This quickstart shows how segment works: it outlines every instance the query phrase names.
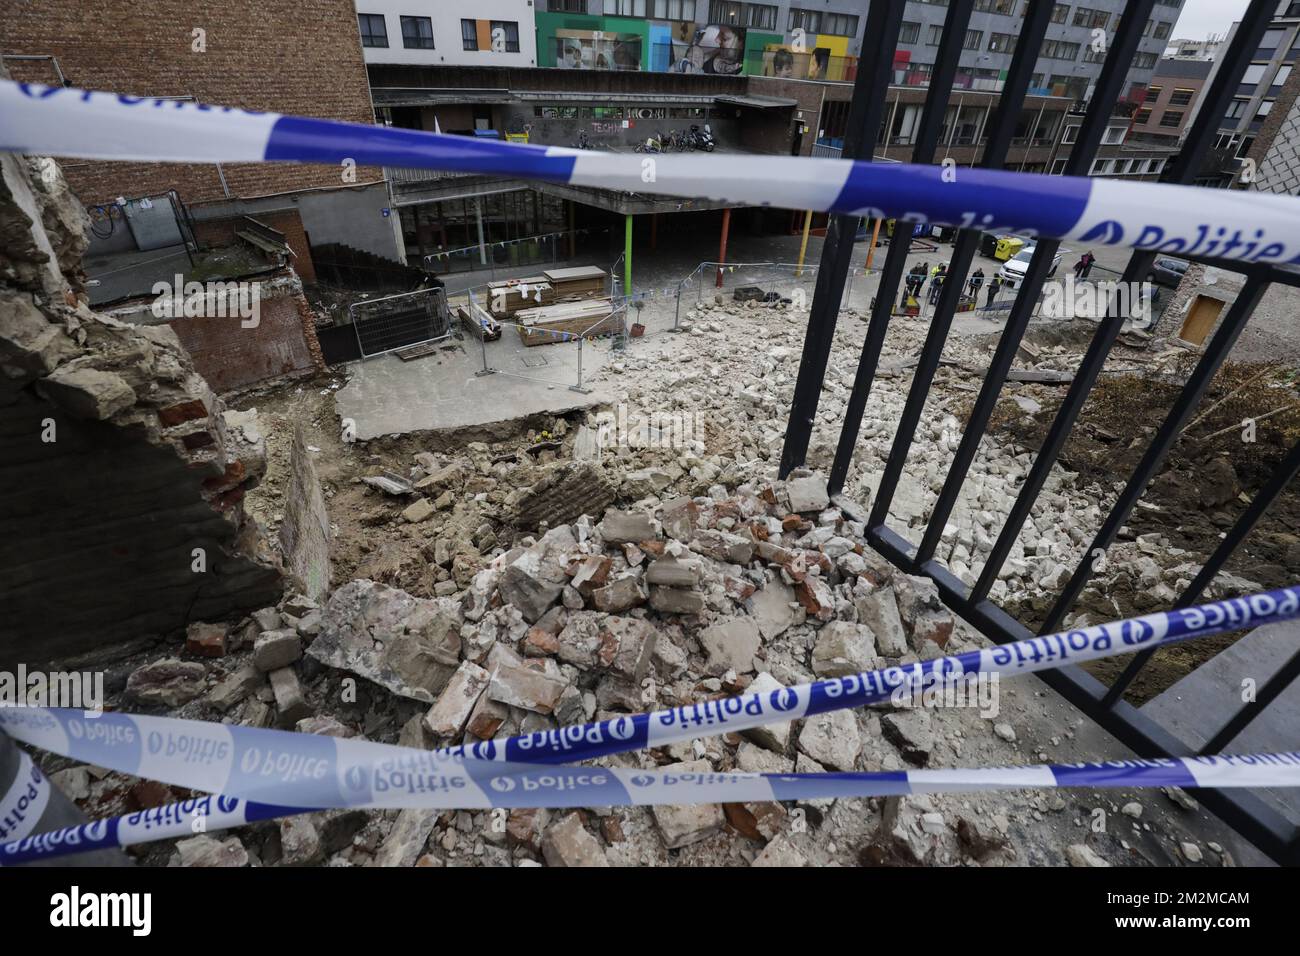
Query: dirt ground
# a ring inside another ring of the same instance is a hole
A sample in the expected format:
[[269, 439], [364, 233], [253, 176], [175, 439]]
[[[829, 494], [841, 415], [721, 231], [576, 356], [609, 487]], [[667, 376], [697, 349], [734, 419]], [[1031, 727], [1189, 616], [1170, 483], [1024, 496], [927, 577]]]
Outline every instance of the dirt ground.
[[[1300, 396], [1296, 394], [1297, 369], [1280, 363], [1226, 362], [1210, 384], [1209, 389], [1120, 534], [1121, 542], [1152, 533], [1167, 537], [1170, 547], [1190, 552], [1182, 559], [1202, 564], [1300, 437]], [[1151, 367], [1158, 342], [1148, 350], [1116, 345], [1107, 369], [1127, 369], [1147, 365], [1142, 371], [1105, 371], [1087, 401], [1061, 455], [1061, 466], [1080, 474], [1081, 480], [1114, 490], [1105, 504], [1108, 509], [1142, 457], [1198, 359], [1198, 354], [1178, 349]], [[1290, 486], [1281, 495], [1226, 564], [1224, 570], [1268, 589], [1294, 584], [1300, 564], [1300, 491]], [[1236, 640], [1239, 634], [1229, 634], [1165, 649], [1150, 662], [1127, 694], [1130, 702], [1144, 703]], [[1066, 390], [1049, 392], [1040, 412], [1028, 416], [1011, 402], [1002, 402], [989, 430], [1037, 451], [1044, 439]], [[1121, 569], [1107, 583], [1106, 593], [1127, 614], [1145, 613], [1137, 594], [1142, 585]], [[1128, 664], [1126, 658], [1097, 662], [1088, 668], [1101, 679], [1110, 681]], [[1109, 606], [1089, 606], [1087, 591], [1078, 606], [1105, 618], [1114, 615]]]

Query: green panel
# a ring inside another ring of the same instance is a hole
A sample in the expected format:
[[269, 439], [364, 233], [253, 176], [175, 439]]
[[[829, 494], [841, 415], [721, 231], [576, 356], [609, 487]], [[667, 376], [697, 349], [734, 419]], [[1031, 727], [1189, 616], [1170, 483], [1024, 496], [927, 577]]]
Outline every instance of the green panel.
[[781, 44], [785, 42], [783, 34], [760, 32], [751, 29], [746, 32], [744, 52], [744, 63], [743, 74], [748, 75], [762, 75], [764, 63], [764, 47], [769, 44]]

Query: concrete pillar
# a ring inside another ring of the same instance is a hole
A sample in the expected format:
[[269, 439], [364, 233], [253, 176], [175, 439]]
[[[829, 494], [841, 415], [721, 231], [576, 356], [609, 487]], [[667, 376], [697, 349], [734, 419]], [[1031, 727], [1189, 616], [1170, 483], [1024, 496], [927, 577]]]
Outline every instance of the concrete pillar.
[[478, 239], [481, 261], [482, 265], [487, 265], [487, 259], [482, 214], [481, 199], [476, 198], [473, 200], [474, 205]]
[[724, 208], [721, 230], [720, 241], [720, 248], [718, 260], [719, 264], [716, 277], [716, 287], [721, 288], [723, 284], [723, 265], [726, 260], [726, 250], [728, 238], [731, 208]]

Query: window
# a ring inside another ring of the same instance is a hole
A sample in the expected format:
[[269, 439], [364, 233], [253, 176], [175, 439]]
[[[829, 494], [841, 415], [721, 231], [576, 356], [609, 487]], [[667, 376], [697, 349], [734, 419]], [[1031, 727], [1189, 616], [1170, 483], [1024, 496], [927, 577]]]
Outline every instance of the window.
[[1187, 88], [1175, 88], [1169, 100], [1169, 106], [1186, 106], [1190, 104], [1195, 93], [1195, 90]]
[[899, 42], [906, 44], [915, 44], [919, 39], [920, 23], [904, 21], [901, 25], [899, 37]]
[[1070, 125], [1065, 128], [1062, 139], [1062, 143], [1067, 145], [1075, 143], [1080, 127], [1079, 125]]
[[1290, 76], [1292, 69], [1292, 65], [1285, 65], [1280, 67], [1276, 75], [1272, 81], [1271, 85], [1275, 87], [1283, 85]]
[[821, 24], [821, 14], [816, 11], [805, 10], [798, 8], [790, 8], [788, 30], [801, 29], [808, 33], [819, 33]]
[[366, 14], [358, 14], [358, 21], [363, 47], [385, 48], [389, 46], [384, 15]]
[[644, 17], [646, 13], [646, 5], [645, 0], [611, 0], [605, 4], [605, 14], [611, 15]]
[[1067, 159], [1063, 158], [1054, 160], [1051, 172], [1052, 175], [1063, 175], [1065, 170]]
[[829, 12], [823, 15], [821, 32], [832, 35], [854, 37], [858, 31], [858, 17], [854, 16]]
[[1086, 63], [1099, 63], [1104, 62], [1106, 55], [1105, 49], [1099, 49], [1090, 43], [1083, 47], [1082, 61]]
[[1274, 104], [1273, 100], [1263, 100], [1260, 104], [1254, 118], [1255, 121], [1260, 121], [1267, 117], [1271, 111]]
[[1163, 87], [1158, 85], [1150, 85], [1147, 87], [1146, 100], [1152, 101], [1158, 98], [1163, 91]]
[[1056, 3], [1053, 8], [1051, 18], [1052, 23], [1062, 24], [1067, 22], [1070, 11], [1070, 6], [1066, 4]]
[[930, 26], [929, 35], [927, 43], [931, 46], [938, 46], [941, 42], [943, 31], [943, 25], [937, 24]]
[[1261, 40], [1259, 50], [1275, 50], [1281, 43], [1287, 31], [1283, 29], [1267, 29]]
[[1078, 56], [1080, 45], [1076, 43], [1057, 40], [1046, 40], [1043, 45], [1041, 52], [1041, 57], [1049, 59], [1076, 60]]
[[654, 0], [653, 15], [656, 19], [687, 20], [695, 20], [695, 0]]
[[1245, 99], [1234, 99], [1226, 112], [1225, 117], [1229, 119], [1238, 119], [1243, 116], [1248, 105], [1249, 101]]
[[1268, 65], [1265, 64], [1252, 64], [1247, 67], [1242, 79], [1242, 84], [1258, 84], [1263, 78]]
[[1103, 135], [1103, 144], [1118, 144], [1123, 142], [1128, 128], [1122, 126], [1107, 127]]
[[1137, 70], [1154, 68], [1158, 60], [1158, 55], [1153, 52], [1138, 52], [1134, 57], [1130, 68]]
[[476, 51], [479, 49], [477, 33], [476, 21], [472, 19], [462, 19], [462, 40], [463, 50], [468, 51]]
[[963, 49], [970, 50], [979, 50], [982, 44], [983, 32], [978, 30], [967, 30], [963, 43]]
[[1150, 120], [1153, 110], [1149, 107], [1142, 107], [1135, 112], [1134, 119], [1135, 125], [1146, 125]]
[[1079, 6], [1074, 12], [1073, 25], [1077, 27], [1094, 28], [1107, 28], [1110, 16], [1108, 12]]
[[1178, 128], [1182, 123], [1185, 113], [1181, 111], [1167, 110], [1163, 112], [1158, 125], [1165, 128]]
[[583, 14], [587, 13], [587, 0], [549, 0], [548, 9], [551, 12], [581, 13]]
[[974, 9], [981, 12], [989, 12], [1009, 16], [1013, 15], [1015, 6], [1015, 0], [975, 0]]
[[746, 10], [746, 26], [761, 29], [772, 30], [776, 28], [778, 9], [776, 5], [758, 4], [748, 4]]
[[404, 48], [411, 49], [434, 49], [434, 42], [431, 19], [427, 17], [401, 16], [400, 21]]
[[991, 33], [989, 39], [987, 50], [991, 52], [1010, 54], [1014, 53], [1018, 37], [1012, 34], [995, 33]]
[[1165, 39], [1169, 37], [1171, 32], [1172, 24], [1164, 21], [1158, 21], [1155, 25], [1153, 36], [1157, 39]]
[[493, 51], [500, 52], [500, 45], [504, 43], [504, 52], [515, 53], [520, 52], [518, 23], [514, 21], [490, 21], [490, 33]]
[[711, 0], [709, 7], [709, 22], [715, 24], [740, 25], [742, 21], [743, 4], [739, 2], [727, 2], [727, 0]]

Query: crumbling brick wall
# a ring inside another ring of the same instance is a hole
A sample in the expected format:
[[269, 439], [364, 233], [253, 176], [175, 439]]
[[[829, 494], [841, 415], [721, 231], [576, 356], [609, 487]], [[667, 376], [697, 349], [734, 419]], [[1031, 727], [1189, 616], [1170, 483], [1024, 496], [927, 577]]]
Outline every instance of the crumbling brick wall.
[[250, 217], [240, 216], [203, 219], [201, 208], [191, 208], [191, 214], [195, 216], [194, 229], [196, 242], [204, 246], [225, 246], [239, 243], [236, 231], [244, 227], [246, 218], [251, 218], [283, 234], [286, 242], [293, 254], [292, 263], [294, 270], [304, 283], [313, 284], [317, 281], [308, 238], [299, 211], [292, 208], [270, 211], [260, 211]]
[[[374, 121], [353, 0], [102, 0], [95, 3], [92, 17], [84, 0], [6, 0], [4, 7], [4, 53], [56, 57], [61, 71], [72, 86], [142, 96], [190, 96], [209, 104], [366, 123]], [[86, 205], [110, 202], [119, 196], [156, 195], [175, 188], [186, 204], [226, 198], [217, 168], [212, 165], [80, 162], [68, 163], [67, 180]], [[246, 198], [343, 184], [338, 166], [277, 163], [222, 166], [231, 196]], [[58, 79], [49, 61], [6, 61], [14, 80], [56, 84]], [[355, 182], [364, 183], [382, 179], [381, 169], [358, 167]], [[195, 51], [195, 30], [202, 30], [204, 52]]]
[[[287, 269], [277, 274], [232, 280], [258, 285], [259, 293], [255, 321], [231, 310], [229, 315], [188, 316], [172, 318], [167, 323], [192, 360], [195, 370], [220, 394], [272, 379], [324, 370], [326, 366], [315, 330], [315, 317], [303, 293], [302, 284], [294, 273]], [[131, 323], [148, 325], [159, 321], [152, 315], [153, 299], [139, 299], [114, 309], [111, 316]]]
[[87, 307], [79, 261], [86, 247], [86, 215], [52, 160], [1, 154], [0, 163], [0, 505], [0, 667], [20, 661], [40, 662], [133, 640], [170, 634], [194, 620], [213, 620], [266, 606], [282, 593], [282, 573], [255, 525], [245, 519], [243, 495], [265, 467], [264, 459], [237, 453], [226, 431], [222, 404], [199, 374], [173, 331], [165, 326], [137, 327], [94, 313]]

